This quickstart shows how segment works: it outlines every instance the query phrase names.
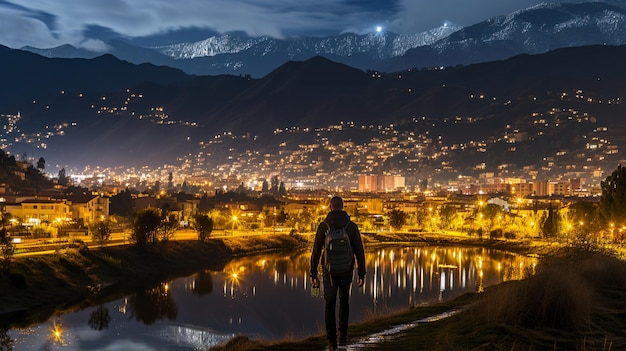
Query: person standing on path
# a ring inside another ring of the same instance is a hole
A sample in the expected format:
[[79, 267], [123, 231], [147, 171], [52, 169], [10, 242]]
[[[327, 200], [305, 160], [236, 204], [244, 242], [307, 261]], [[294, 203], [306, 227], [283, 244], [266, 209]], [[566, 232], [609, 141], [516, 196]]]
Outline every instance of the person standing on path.
[[[358, 272], [358, 287], [362, 287], [364, 283], [365, 271], [365, 259], [363, 245], [358, 227], [343, 209], [343, 201], [341, 197], [336, 196], [330, 199], [330, 211], [323, 222], [318, 225], [312, 252], [310, 278], [313, 287], [319, 287], [318, 266], [323, 253], [322, 267], [325, 305], [325, 319], [326, 333], [329, 344], [329, 349], [333, 351], [337, 349], [336, 299], [339, 295], [339, 343], [345, 343], [347, 338], [347, 331], [349, 315], [349, 300], [354, 268], [355, 256]], [[349, 240], [348, 257], [344, 269], [335, 273], [329, 264], [328, 234], [334, 230], [343, 230]]]

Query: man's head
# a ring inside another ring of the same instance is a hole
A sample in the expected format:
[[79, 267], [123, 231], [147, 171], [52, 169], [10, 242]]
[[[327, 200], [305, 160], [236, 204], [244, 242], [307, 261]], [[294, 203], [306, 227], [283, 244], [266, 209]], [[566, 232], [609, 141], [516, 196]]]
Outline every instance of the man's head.
[[342, 198], [338, 196], [335, 196], [330, 199], [330, 209], [333, 210], [342, 210], [343, 208], [343, 202]]

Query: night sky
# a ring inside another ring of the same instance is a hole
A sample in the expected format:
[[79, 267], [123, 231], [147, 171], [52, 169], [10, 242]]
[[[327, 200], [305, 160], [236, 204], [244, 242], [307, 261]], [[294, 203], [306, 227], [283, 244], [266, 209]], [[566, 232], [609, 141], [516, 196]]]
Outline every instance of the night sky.
[[266, 35], [278, 38], [297, 36], [327, 36], [345, 32], [364, 33], [374, 31], [377, 26], [398, 33], [417, 33], [440, 26], [447, 22], [462, 26], [474, 24], [494, 16], [502, 15], [541, 3], [537, 0], [328, 0], [305, 1], [299, 0], [79, 0], [0, 0], [0, 44], [13, 48], [20, 48], [26, 45], [42, 48], [48, 48], [68, 44], [96, 51], [106, 51], [106, 42], [112, 39], [122, 39], [139, 45], [152, 46], [201, 40], [213, 35], [231, 32], [243, 32], [252, 36]]

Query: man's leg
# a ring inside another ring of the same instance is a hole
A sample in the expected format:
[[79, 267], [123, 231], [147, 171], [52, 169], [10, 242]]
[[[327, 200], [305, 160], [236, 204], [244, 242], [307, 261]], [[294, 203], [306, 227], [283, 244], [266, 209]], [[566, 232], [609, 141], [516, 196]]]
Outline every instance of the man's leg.
[[349, 317], [349, 305], [350, 291], [352, 280], [352, 274], [348, 275], [350, 276], [341, 277], [339, 287], [339, 320], [340, 342], [345, 344], [347, 337], [347, 333]]
[[338, 280], [326, 273], [324, 273], [323, 278], [325, 305], [325, 323], [327, 338], [330, 345], [333, 345], [336, 349], [337, 343], [336, 310], [337, 291], [339, 287]]

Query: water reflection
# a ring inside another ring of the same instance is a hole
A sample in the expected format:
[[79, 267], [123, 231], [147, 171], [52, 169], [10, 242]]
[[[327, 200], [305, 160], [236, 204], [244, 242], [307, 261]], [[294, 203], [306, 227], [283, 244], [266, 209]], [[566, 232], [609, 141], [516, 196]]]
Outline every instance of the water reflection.
[[[310, 256], [308, 252], [287, 254], [276, 253], [233, 260], [220, 272], [203, 270], [195, 274], [163, 283], [124, 298], [74, 313], [57, 316], [45, 323], [29, 328], [9, 331], [7, 337], [15, 339], [15, 350], [54, 349], [62, 344], [64, 350], [122, 349], [131, 350], [201, 350], [220, 343], [237, 334], [245, 334], [253, 338], [275, 339], [287, 337], [302, 338], [323, 332], [323, 298], [311, 298], [308, 274]], [[403, 309], [417, 305], [450, 299], [469, 291], [480, 291], [486, 287], [503, 281], [522, 278], [534, 269], [535, 259], [478, 248], [429, 247], [412, 247], [408, 248], [389, 248], [366, 254], [367, 271], [366, 282], [362, 288], [353, 287], [351, 302], [351, 324], [378, 313]], [[51, 340], [49, 331], [56, 327], [60, 327], [60, 343]]]
[[93, 330], [102, 330], [107, 328], [111, 320], [110, 314], [108, 308], [101, 305], [91, 313], [89, 317], [88, 324]]
[[53, 325], [50, 332], [50, 340], [55, 344], [62, 346], [66, 345], [64, 336], [63, 331], [63, 327], [59, 319], [57, 318], [53, 323]]
[[[464, 292], [473, 291], [482, 292], [486, 286], [509, 280], [520, 279], [533, 272], [536, 262], [526, 257], [516, 256], [504, 252], [479, 248], [427, 247], [420, 248], [402, 248], [384, 249], [366, 256], [369, 269], [367, 288], [360, 289], [360, 294], [368, 294], [372, 303], [372, 308], [375, 312], [405, 306], [412, 306], [451, 298]], [[406, 298], [404, 304], [396, 302], [401, 295]]]
[[130, 318], [134, 318], [138, 321], [150, 325], [165, 318], [169, 320], [175, 320], [178, 314], [178, 309], [169, 291], [169, 283], [161, 283], [157, 287], [139, 292], [126, 300], [127, 306], [124, 308], [130, 312]]
[[192, 294], [196, 295], [201, 296], [209, 294], [213, 291], [213, 280], [210, 271], [204, 270], [197, 273], [193, 282], [191, 289]]

